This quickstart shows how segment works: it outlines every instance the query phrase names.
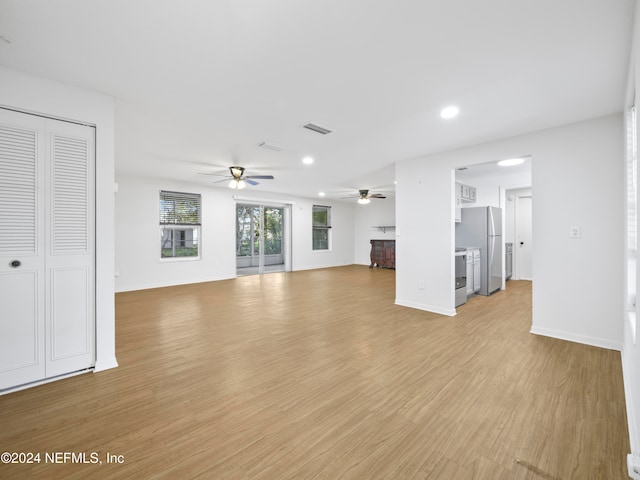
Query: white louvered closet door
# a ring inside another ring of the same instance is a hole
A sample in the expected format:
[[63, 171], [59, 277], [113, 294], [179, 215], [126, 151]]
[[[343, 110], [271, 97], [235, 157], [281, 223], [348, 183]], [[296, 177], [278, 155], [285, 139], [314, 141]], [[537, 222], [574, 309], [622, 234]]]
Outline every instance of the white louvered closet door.
[[47, 186], [46, 239], [46, 300], [45, 304], [46, 328], [46, 376], [50, 377], [88, 368], [94, 364], [95, 339], [94, 304], [94, 231], [94, 186], [94, 128], [55, 120], [47, 120], [46, 127]]
[[94, 236], [94, 128], [0, 109], [0, 390], [89, 368], [94, 364], [95, 351], [94, 290], [95, 241]]
[[5, 388], [45, 378], [44, 325], [44, 281], [45, 277], [44, 218], [45, 205], [44, 192], [45, 179], [44, 162], [44, 119], [0, 109], [0, 388]]

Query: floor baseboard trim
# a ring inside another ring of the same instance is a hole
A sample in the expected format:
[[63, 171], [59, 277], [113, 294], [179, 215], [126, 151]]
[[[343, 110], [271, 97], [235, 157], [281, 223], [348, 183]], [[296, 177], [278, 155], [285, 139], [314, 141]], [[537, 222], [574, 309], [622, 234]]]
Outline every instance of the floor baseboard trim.
[[94, 368], [94, 372], [97, 372], [114, 368], [118, 368], [118, 363], [115, 357], [111, 357], [109, 358], [103, 359], [99, 359], [97, 360]]
[[401, 306], [412, 308], [442, 315], [451, 316], [456, 316], [456, 309], [448, 309], [427, 304], [422, 304], [414, 302], [404, 300], [400, 299], [396, 299], [394, 304]]
[[631, 452], [640, 453], [640, 446], [638, 438], [638, 433], [636, 430], [635, 425], [637, 425], [633, 399], [634, 391], [633, 387], [637, 382], [632, 378], [634, 369], [632, 365], [627, 364], [632, 360], [627, 357], [628, 352], [623, 351], [621, 357], [623, 381], [625, 395], [630, 447]]
[[573, 342], [606, 349], [620, 351], [622, 350], [622, 344], [620, 342], [583, 335], [552, 329], [541, 327], [532, 326], [530, 332], [530, 333]]

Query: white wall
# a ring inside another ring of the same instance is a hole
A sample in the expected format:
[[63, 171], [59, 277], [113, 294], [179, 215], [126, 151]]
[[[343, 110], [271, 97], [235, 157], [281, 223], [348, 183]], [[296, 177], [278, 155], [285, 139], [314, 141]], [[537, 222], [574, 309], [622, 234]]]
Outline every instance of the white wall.
[[[354, 264], [354, 212], [353, 205], [349, 203], [324, 199], [314, 199], [294, 198], [294, 203], [292, 207], [292, 235], [293, 261], [292, 270], [303, 270]], [[331, 249], [327, 251], [312, 251], [312, 209], [313, 205], [320, 205], [331, 206], [332, 227], [331, 232]]]
[[[459, 150], [397, 163], [397, 237], [396, 303], [441, 313], [454, 314], [453, 273], [454, 232], [453, 221], [453, 169], [460, 167], [528, 153], [532, 154], [532, 181], [535, 192], [533, 207], [533, 266], [535, 278], [533, 285], [533, 332], [585, 343], [619, 349], [622, 343], [621, 308], [623, 223], [622, 115], [615, 115]], [[582, 238], [569, 239], [569, 226], [581, 226]], [[421, 221], [415, 221], [416, 204], [421, 206]], [[420, 279], [424, 281], [425, 289], [418, 288]]]
[[[621, 317], [621, 322], [624, 326], [624, 335], [622, 353], [622, 361], [625, 390], [631, 452], [640, 466], [640, 347], [637, 343], [639, 332], [633, 333], [630, 321], [631, 317], [627, 318], [626, 312]], [[636, 92], [640, 92], [640, 32], [638, 28], [640, 20], [640, 4], [636, 4], [635, 25], [629, 71], [629, 79], [627, 87], [626, 106], [639, 105], [640, 95]], [[637, 305], [628, 309], [634, 314], [633, 323], [637, 323], [640, 316], [640, 312]], [[640, 278], [640, 262], [636, 261], [635, 270], [636, 278]], [[621, 289], [621, 301], [626, 306], [626, 289]], [[636, 299], [640, 298], [638, 286], [636, 282]], [[636, 198], [636, 204], [640, 206], [640, 198]]]
[[370, 240], [375, 239], [396, 239], [396, 232], [395, 228], [387, 229], [383, 230], [375, 227], [382, 226], [391, 226], [395, 227], [395, 198], [391, 197], [385, 199], [371, 200], [371, 204], [363, 205], [355, 203], [355, 221], [353, 226], [354, 232], [354, 263], [361, 265], [370, 265], [370, 253], [371, 249]]
[[[488, 206], [503, 207], [503, 202], [500, 195], [502, 189], [531, 186], [531, 174], [509, 174], [508, 167], [504, 167], [504, 171], [499, 172], [494, 175], [465, 180], [457, 180], [467, 184], [476, 187], [477, 197], [475, 203], [463, 203], [462, 208], [478, 206]], [[456, 179], [460, 176], [456, 174]]]
[[114, 270], [114, 222], [114, 102], [111, 97], [84, 90], [42, 78], [0, 67], [0, 105], [11, 108], [65, 120], [70, 120], [96, 125], [96, 336], [96, 359], [95, 372], [117, 366], [115, 354]]
[[[116, 196], [116, 291], [133, 290], [235, 277], [234, 201], [231, 193], [221, 189], [209, 189], [205, 192], [201, 186], [139, 178], [117, 176], [118, 192]], [[159, 190], [166, 190], [202, 194], [202, 206], [201, 261], [187, 260], [182, 261], [160, 260], [159, 198]], [[223, 232], [231, 232], [226, 236]]]
[[[296, 198], [259, 192], [236, 191], [226, 188], [207, 187], [200, 185], [148, 178], [117, 176], [118, 190], [116, 201], [116, 288], [117, 292], [232, 278], [236, 277], [235, 238], [235, 195], [243, 201], [290, 204], [292, 212], [292, 270], [300, 270], [353, 264], [353, 206], [342, 202]], [[159, 233], [159, 190], [166, 190], [202, 194], [201, 260], [160, 260]], [[332, 206], [332, 247], [330, 251], [312, 251], [312, 208], [314, 204]]]
[[[622, 290], [624, 230], [623, 133], [621, 114], [542, 133], [537, 138], [540, 148], [535, 147], [533, 165], [533, 260], [534, 288], [533, 307], [533, 332], [619, 350], [622, 344], [622, 306], [619, 295]], [[578, 239], [570, 238], [569, 231], [572, 226], [581, 227], [582, 236]]]
[[454, 300], [454, 203], [453, 199], [454, 171], [446, 158], [429, 157], [397, 162], [396, 168], [396, 304], [449, 315], [455, 315]]

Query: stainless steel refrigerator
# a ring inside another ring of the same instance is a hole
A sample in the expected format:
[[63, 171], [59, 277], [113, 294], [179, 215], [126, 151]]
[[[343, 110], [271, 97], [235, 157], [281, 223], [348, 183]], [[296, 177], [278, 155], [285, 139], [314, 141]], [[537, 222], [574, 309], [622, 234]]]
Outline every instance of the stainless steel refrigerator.
[[502, 285], [503, 268], [502, 233], [502, 209], [497, 207], [471, 207], [462, 209], [461, 222], [456, 225], [456, 247], [480, 247], [480, 272], [481, 278], [479, 295], [488, 295], [500, 289]]

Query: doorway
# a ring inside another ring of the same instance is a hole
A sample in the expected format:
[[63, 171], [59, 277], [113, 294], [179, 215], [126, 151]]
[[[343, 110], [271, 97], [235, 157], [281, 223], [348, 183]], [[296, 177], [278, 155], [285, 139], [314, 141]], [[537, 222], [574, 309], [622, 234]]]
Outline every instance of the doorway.
[[289, 236], [290, 226], [290, 209], [288, 205], [273, 205], [238, 203], [236, 207], [236, 267], [238, 276], [277, 272], [290, 271]]
[[475, 188], [475, 196], [465, 197], [463, 191], [454, 190], [455, 214], [454, 219], [456, 223], [461, 221], [461, 211], [464, 206], [500, 206], [503, 210], [503, 251], [505, 255], [503, 259], [504, 274], [502, 288], [506, 288], [508, 279], [521, 280], [533, 280], [533, 256], [532, 239], [533, 235], [532, 208], [532, 176], [533, 158], [529, 155], [518, 157], [524, 161], [501, 167], [496, 161], [460, 167], [454, 171], [456, 186], [465, 185]]
[[513, 280], [533, 280], [533, 275], [532, 266], [533, 262], [532, 227], [532, 197], [531, 188], [519, 188], [505, 191], [506, 203], [506, 241], [513, 243]]

